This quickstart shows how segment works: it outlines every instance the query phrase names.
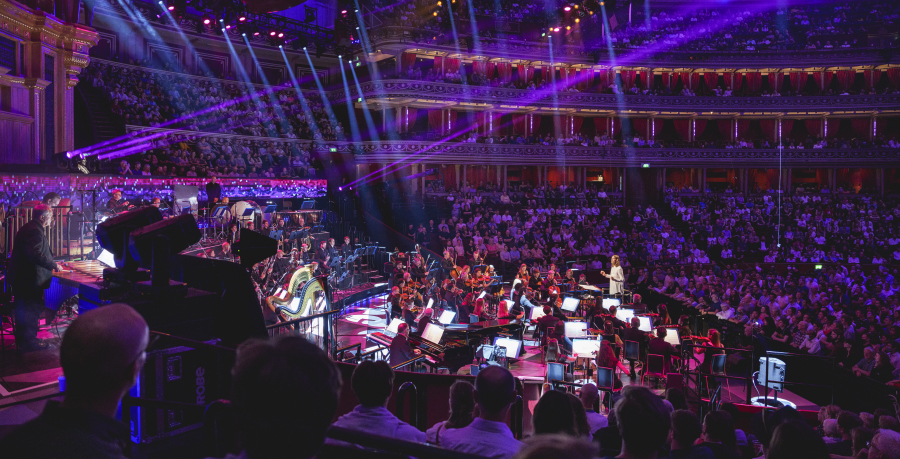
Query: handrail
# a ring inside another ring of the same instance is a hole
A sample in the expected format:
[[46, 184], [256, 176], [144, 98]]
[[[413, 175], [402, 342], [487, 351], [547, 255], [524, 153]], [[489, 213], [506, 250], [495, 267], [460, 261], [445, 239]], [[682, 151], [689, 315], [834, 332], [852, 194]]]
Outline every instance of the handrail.
[[286, 326], [298, 324], [304, 322], [310, 321], [315, 319], [322, 318], [339, 313], [341, 310], [334, 310], [332, 311], [328, 311], [309, 316], [303, 317], [289, 321], [284, 322], [280, 322], [276, 324], [267, 326], [267, 330], [282, 328]]
[[[340, 348], [336, 349], [333, 356], [333, 360], [346, 363], [350, 360], [354, 360], [357, 364], [359, 361], [360, 354], [362, 350], [362, 343], [356, 343]], [[356, 347], [356, 352], [350, 359], [346, 360], [341, 357], [345, 352]]]
[[360, 361], [365, 360], [365, 358], [378, 352], [381, 352], [389, 348], [385, 346], [380, 346], [377, 348], [372, 350], [358, 355]]
[[416, 457], [422, 459], [485, 459], [481, 456], [448, 450], [434, 446], [407, 441], [395, 438], [384, 437], [361, 431], [332, 426], [325, 435], [329, 438], [361, 446], [396, 453], [402, 456]]
[[418, 356], [407, 361], [393, 366], [391, 368], [396, 371], [403, 367], [407, 365], [410, 365], [416, 362], [420, 361], [425, 360], [427, 356], [423, 354], [423, 355]]
[[515, 438], [518, 439], [523, 439], [524, 417], [524, 402], [521, 395], [517, 395], [510, 412], [510, 419], [511, 429]]
[[404, 398], [407, 392], [411, 393], [410, 412], [410, 420], [409, 424], [418, 428], [418, 394], [416, 385], [412, 382], [409, 381], [402, 384], [397, 393], [395, 413], [399, 417], [403, 416], [404, 406], [405, 408]]
[[149, 334], [179, 342], [186, 346], [189, 346], [196, 349], [202, 349], [233, 355], [237, 351], [231, 348], [207, 343], [160, 332], [151, 330]]

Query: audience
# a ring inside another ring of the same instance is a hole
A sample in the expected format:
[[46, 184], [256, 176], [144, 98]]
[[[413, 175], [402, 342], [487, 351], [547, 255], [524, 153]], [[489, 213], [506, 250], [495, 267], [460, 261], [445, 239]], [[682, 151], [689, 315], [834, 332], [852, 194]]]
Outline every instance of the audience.
[[364, 361], [357, 366], [353, 373], [351, 380], [351, 387], [360, 403], [350, 412], [340, 417], [334, 422], [334, 426], [407, 441], [426, 442], [426, 434], [414, 427], [400, 420], [386, 408], [392, 392], [394, 376], [394, 372], [385, 361]]
[[670, 452], [668, 456], [669, 459], [715, 459], [713, 452], [706, 446], [695, 444], [701, 436], [702, 430], [700, 421], [698, 416], [692, 412], [682, 409], [678, 409], [671, 414], [671, 429], [669, 435], [669, 442]]
[[[238, 349], [233, 372], [231, 400], [244, 454], [240, 459], [306, 457], [314, 457], [325, 440], [325, 435], [336, 412], [342, 383], [340, 374], [336, 366], [320, 348], [298, 335], [269, 341], [253, 340], [243, 343]], [[288, 387], [305, 395], [302, 397], [286, 397], [273, 404], [271, 394], [272, 387]], [[273, 441], [271, 435], [276, 430], [290, 432], [292, 442]], [[372, 417], [379, 422], [386, 422], [386, 417]], [[353, 423], [345, 421], [342, 425], [352, 427]], [[238, 459], [236, 455], [225, 459]], [[403, 434], [412, 434], [404, 429]]]
[[829, 459], [830, 455], [823, 440], [807, 423], [800, 421], [788, 421], [778, 426], [775, 430], [765, 459], [791, 459], [800, 457], [812, 459]]
[[609, 425], [607, 417], [595, 411], [594, 407], [599, 405], [599, 391], [596, 385], [591, 382], [582, 386], [580, 393], [580, 400], [585, 411], [589, 427], [589, 431], [592, 435], [601, 429]]
[[710, 449], [715, 459], [740, 459], [740, 455], [736, 446], [736, 439], [733, 420], [730, 414], [724, 411], [719, 410], [708, 413], [704, 418], [702, 426], [701, 445]]
[[615, 409], [618, 428], [622, 441], [620, 458], [639, 459], [654, 459], [658, 457], [658, 453], [665, 445], [671, 425], [670, 415], [661, 398], [655, 395], [646, 387], [631, 385], [624, 388], [621, 393], [621, 399], [616, 402]]
[[515, 379], [509, 371], [499, 366], [490, 366], [479, 372], [476, 378], [474, 396], [479, 415], [468, 426], [444, 432], [441, 442], [444, 448], [456, 451], [504, 459], [514, 456], [523, 444], [515, 438], [506, 423], [509, 410], [516, 397]]
[[65, 390], [62, 402], [48, 401], [43, 411], [37, 418], [22, 425], [0, 441], [0, 450], [11, 457], [22, 458], [85, 458], [124, 459], [123, 443], [130, 441], [130, 428], [115, 419], [121, 400], [137, 381], [147, 357], [146, 353], [149, 342], [149, 328], [142, 316], [126, 304], [112, 304], [81, 313], [69, 326], [62, 341], [59, 356], [65, 378]]
[[441, 435], [453, 429], [459, 429], [468, 426], [474, 419], [475, 400], [474, 399], [474, 386], [468, 382], [459, 380], [453, 383], [450, 388], [449, 408], [450, 407], [448, 420], [439, 422], [426, 431], [426, 442], [441, 446]]
[[550, 434], [562, 434], [574, 436], [578, 436], [578, 428], [573, 410], [566, 393], [554, 390], [549, 390], [544, 393], [534, 408], [532, 420], [535, 435]]

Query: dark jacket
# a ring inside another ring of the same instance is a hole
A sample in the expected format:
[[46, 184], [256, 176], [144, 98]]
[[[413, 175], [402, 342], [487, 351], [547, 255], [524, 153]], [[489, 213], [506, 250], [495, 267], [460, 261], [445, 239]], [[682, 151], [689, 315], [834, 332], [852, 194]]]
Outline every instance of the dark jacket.
[[14, 293], [21, 293], [46, 289], [50, 286], [52, 271], [57, 267], [53, 259], [45, 229], [38, 221], [30, 221], [21, 227], [15, 236], [10, 268]]
[[668, 373], [670, 368], [671, 356], [673, 355], [677, 355], [677, 351], [675, 347], [661, 338], [658, 337], [651, 340], [648, 346], [648, 354], [653, 354], [662, 355], [664, 358], [664, 373]]
[[412, 359], [416, 356], [408, 341], [407, 337], [403, 335], [397, 335], [392, 340], [390, 348], [390, 366], [394, 366]]

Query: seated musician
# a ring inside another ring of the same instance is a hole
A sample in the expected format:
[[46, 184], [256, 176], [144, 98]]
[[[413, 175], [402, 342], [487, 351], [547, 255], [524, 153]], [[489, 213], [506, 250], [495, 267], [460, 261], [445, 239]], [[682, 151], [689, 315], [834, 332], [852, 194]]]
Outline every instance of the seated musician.
[[524, 284], [517, 284], [517, 291], [518, 299], [517, 303], [522, 310], [523, 314], [527, 313], [527, 317], [531, 317], [532, 312], [531, 311], [539, 306], [532, 302], [533, 298], [533, 291], [529, 290], [525, 288]]
[[[597, 355], [596, 360], [596, 364], [598, 368], [606, 368], [613, 369], [613, 374], [615, 374], [615, 369], [618, 369], [625, 373], [629, 373], [629, 369], [623, 365], [616, 355], [611, 344], [604, 339], [601, 343], [600, 351]], [[614, 376], [613, 381], [615, 389], [621, 388], [622, 384], [620, 379]]]
[[414, 311], [416, 308], [415, 299], [406, 294], [403, 294], [401, 303], [402, 307], [402, 319], [411, 327], [416, 325], [416, 316]]
[[350, 240], [349, 236], [345, 236], [340, 251], [341, 256], [343, 256], [345, 260], [352, 255], [354, 251], [354, 247]]
[[671, 361], [673, 356], [678, 357], [678, 350], [672, 344], [668, 343], [665, 339], [668, 333], [666, 328], [661, 327], [656, 329], [657, 336], [650, 340], [648, 347], [648, 353], [651, 354], [660, 355], [664, 356], [664, 373], [668, 373], [669, 371]]
[[270, 224], [268, 220], [263, 220], [261, 225], [257, 232], [268, 237], [271, 231]]
[[474, 294], [468, 293], [461, 301], [457, 301], [462, 293], [457, 287], [455, 293], [451, 293], [454, 297], [454, 301], [456, 301], [457, 319], [457, 323], [466, 324], [470, 323], [470, 316], [473, 306], [474, 298]]
[[624, 346], [624, 343], [620, 336], [617, 334], [612, 322], [608, 320], [604, 323], [603, 330], [603, 339], [608, 341], [613, 342], [617, 345]]
[[570, 290], [575, 290], [577, 287], [577, 282], [574, 273], [573, 269], [568, 269], [564, 279], [564, 283], [568, 285]]
[[489, 321], [508, 316], [509, 312], [507, 309], [505, 301], [500, 301], [497, 295], [487, 294], [485, 297], [477, 299], [475, 302], [475, 309], [474, 314], [478, 316], [481, 321]]
[[423, 282], [421, 281], [426, 278], [427, 272], [423, 265], [423, 261], [421, 257], [414, 257], [412, 265], [410, 268], [410, 273], [413, 279], [417, 282]]
[[473, 253], [471, 260], [471, 266], [478, 266], [483, 264], [484, 260], [484, 259], [479, 250], [475, 249]]
[[541, 288], [543, 282], [539, 268], [535, 267], [532, 271], [532, 274], [529, 279], [528, 283], [528, 287], [533, 291], [538, 293], [540, 299]]
[[472, 292], [473, 288], [473, 282], [469, 278], [469, 274], [466, 272], [462, 272], [459, 276], [456, 281], [456, 287], [462, 290], [467, 293]]
[[432, 308], [425, 308], [420, 315], [416, 318], [417, 328], [417, 332], [420, 336], [424, 332], [425, 328], [431, 321], [434, 312]]
[[[553, 338], [560, 342], [563, 340], [565, 332], [564, 331], [564, 323], [560, 318], [553, 315], [553, 308], [548, 305], [544, 305], [543, 308], [544, 316], [537, 321], [534, 337], [541, 336], [541, 346], [546, 346], [548, 338]], [[548, 330], [553, 327], [553, 332], [550, 336]]]
[[413, 350], [410, 345], [408, 339], [410, 332], [410, 327], [405, 323], [403, 323], [398, 326], [398, 332], [395, 337], [391, 340], [390, 351], [390, 366], [395, 366], [412, 359], [421, 353], [421, 351], [417, 349]]
[[304, 264], [311, 262], [311, 256], [309, 252], [309, 247], [306, 243], [302, 243], [300, 247], [298, 258], [301, 263]]
[[391, 293], [388, 297], [388, 301], [391, 306], [391, 319], [396, 318], [402, 317], [402, 298], [399, 286], [394, 286], [391, 291]]
[[523, 263], [520, 267], [519, 270], [516, 275], [516, 279], [520, 279], [523, 283], [528, 284], [529, 280], [531, 276], [529, 274], [527, 265]]
[[116, 189], [112, 191], [112, 198], [107, 201], [106, 207], [109, 212], [118, 213], [127, 210], [129, 206], [129, 201], [123, 201], [123, 194], [121, 190]]
[[342, 254], [336, 246], [336, 242], [334, 238], [328, 238], [327, 245], [326, 249], [332, 260], [334, 259]]
[[441, 271], [441, 275], [443, 279], [445, 279], [450, 276], [451, 271], [455, 268], [455, 264], [451, 256], [450, 251], [443, 251], [443, 257], [440, 262]]
[[610, 316], [608, 320], [612, 321], [615, 327], [624, 329], [626, 327], [626, 323], [616, 317], [617, 306], [610, 306], [609, 311]]

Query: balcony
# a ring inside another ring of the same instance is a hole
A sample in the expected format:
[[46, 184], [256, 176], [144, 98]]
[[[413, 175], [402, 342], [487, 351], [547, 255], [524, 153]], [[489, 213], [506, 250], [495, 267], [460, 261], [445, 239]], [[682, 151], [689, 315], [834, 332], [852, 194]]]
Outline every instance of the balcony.
[[[542, 108], [565, 108], [580, 112], [619, 111], [624, 109], [654, 112], [714, 111], [739, 112], [761, 112], [814, 111], [820, 116], [837, 112], [869, 112], [884, 110], [896, 110], [900, 105], [900, 94], [888, 94], [845, 96], [746, 97], [732, 97], [615, 95], [583, 92], [551, 92], [399, 79], [366, 82], [360, 85], [363, 98], [384, 101], [408, 101], [412, 107], [417, 98], [427, 99], [428, 106], [443, 102], [446, 107], [462, 103], [479, 104], [478, 110], [494, 109], [506, 111], [530, 111]], [[336, 103], [347, 100], [342, 91], [333, 91], [328, 96]], [[350, 87], [351, 97], [360, 97], [356, 87]]]
[[850, 149], [784, 149], [780, 161], [778, 149], [725, 149], [596, 147], [488, 144], [448, 142], [444, 143], [426, 142], [395, 141], [391, 142], [368, 142], [350, 143], [332, 142], [317, 144], [315, 148], [322, 152], [326, 152], [335, 147], [339, 153], [353, 154], [358, 163], [390, 163], [401, 161], [408, 163], [451, 164], [473, 164], [542, 165], [636, 167], [646, 164], [655, 167], [777, 167], [779, 163], [786, 167], [856, 167], [897, 167], [900, 163], [900, 150], [884, 148]]

